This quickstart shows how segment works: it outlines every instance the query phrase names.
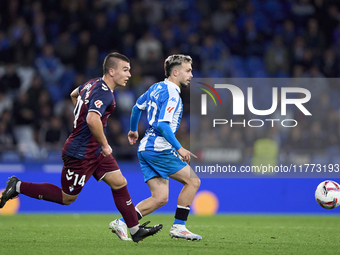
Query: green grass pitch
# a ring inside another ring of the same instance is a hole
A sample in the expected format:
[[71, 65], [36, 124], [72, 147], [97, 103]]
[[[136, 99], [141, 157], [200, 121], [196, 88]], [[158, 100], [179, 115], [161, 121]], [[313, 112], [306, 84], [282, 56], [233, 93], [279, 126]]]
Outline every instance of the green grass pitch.
[[149, 237], [138, 244], [131, 242], [120, 241], [108, 228], [109, 223], [119, 215], [97, 214], [20, 214], [12, 216], [0, 216], [0, 255], [31, 254], [82, 254], [133, 254], [137, 255], [146, 254], [151, 255], [155, 254], [159, 255], [204, 254], [285, 254], [338, 254], [340, 246], [340, 222], [338, 216], [296, 216], [246, 215], [238, 216], [234, 215], [198, 216], [191, 215], [187, 224], [188, 229], [201, 235], [204, 239], [199, 242], [171, 239], [168, 233], [173, 219], [173, 215], [154, 214], [141, 219], [141, 223], [150, 219], [152, 224], [162, 223], [164, 227], [162, 231], [153, 237]]

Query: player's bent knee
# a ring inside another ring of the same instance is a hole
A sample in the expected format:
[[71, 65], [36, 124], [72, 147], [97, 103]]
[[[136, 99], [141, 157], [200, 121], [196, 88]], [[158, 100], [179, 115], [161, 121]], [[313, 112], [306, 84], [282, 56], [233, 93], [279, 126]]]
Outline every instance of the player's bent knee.
[[120, 180], [116, 183], [115, 183], [114, 187], [115, 185], [114, 189], [119, 189], [124, 187], [127, 186], [127, 181], [125, 177], [120, 178], [122, 179], [118, 179]]
[[127, 181], [125, 177], [124, 176], [123, 185], [126, 186], [127, 186]]
[[189, 184], [191, 186], [195, 189], [198, 190], [199, 186], [200, 188], [201, 180], [198, 178], [192, 178]]
[[63, 204], [65, 205], [69, 205], [73, 203], [76, 199], [77, 197], [73, 198], [63, 198]]
[[168, 196], [164, 194], [165, 195], [161, 195], [157, 194], [156, 196], [153, 194], [154, 203], [156, 204], [157, 208], [159, 208], [165, 205], [168, 201]]
[[63, 205], [69, 205], [71, 204], [77, 199], [78, 195], [74, 196], [67, 195], [64, 193], [62, 193], [62, 199]]
[[120, 171], [118, 172], [116, 172], [108, 174], [103, 178], [103, 181], [109, 185], [112, 189], [116, 190], [124, 187], [127, 186], [127, 182], [126, 178], [122, 175]]
[[75, 201], [63, 201], [63, 205], [69, 205], [73, 203]]
[[161, 197], [156, 200], [156, 201], [158, 208], [164, 206], [168, 201], [168, 197]]
[[200, 186], [201, 182], [202, 181], [198, 178], [194, 178], [194, 186], [197, 190]]

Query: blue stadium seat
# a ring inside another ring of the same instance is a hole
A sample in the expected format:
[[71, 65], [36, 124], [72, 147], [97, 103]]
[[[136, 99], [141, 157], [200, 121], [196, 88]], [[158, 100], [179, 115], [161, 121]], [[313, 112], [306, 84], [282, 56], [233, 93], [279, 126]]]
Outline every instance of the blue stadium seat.
[[262, 58], [254, 56], [253, 56], [246, 58], [245, 63], [246, 63], [246, 67], [248, 70], [250, 74], [254, 74], [261, 71], [264, 72], [265, 72], [265, 66]]
[[268, 77], [268, 73], [264, 70], [255, 70], [251, 72], [250, 71], [250, 76], [256, 78], [266, 78]]
[[232, 68], [237, 69], [243, 69], [245, 68], [244, 61], [242, 57], [235, 55], [233, 55], [231, 56]]

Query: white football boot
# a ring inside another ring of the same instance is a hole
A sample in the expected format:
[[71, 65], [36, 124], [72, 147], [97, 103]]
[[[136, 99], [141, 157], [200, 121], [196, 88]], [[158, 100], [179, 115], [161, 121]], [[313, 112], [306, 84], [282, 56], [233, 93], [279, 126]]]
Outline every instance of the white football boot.
[[128, 237], [127, 229], [127, 225], [121, 220], [119, 219], [117, 219], [109, 223], [109, 229], [111, 229], [113, 233], [114, 233], [121, 239], [119, 240], [126, 241], [132, 241], [132, 239]]
[[169, 232], [169, 234], [171, 237], [172, 238], [181, 238], [194, 241], [195, 240], [199, 241], [200, 240], [203, 238], [199, 235], [193, 233], [188, 230], [185, 226], [186, 225], [177, 224], [173, 224]]

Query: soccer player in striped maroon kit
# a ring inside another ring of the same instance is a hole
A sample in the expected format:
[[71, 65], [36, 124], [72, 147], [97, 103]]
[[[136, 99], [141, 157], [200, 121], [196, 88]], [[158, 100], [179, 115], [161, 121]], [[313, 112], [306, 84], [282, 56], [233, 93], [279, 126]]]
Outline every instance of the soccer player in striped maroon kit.
[[[10, 177], [5, 190], [2, 195], [0, 203], [0, 209], [4, 206], [7, 201], [21, 194], [34, 198], [53, 202], [65, 205], [69, 205], [75, 201], [88, 179], [92, 176], [98, 181], [102, 180], [110, 186], [116, 207], [121, 213], [130, 231], [133, 241], [138, 242], [146, 237], [154, 234], [161, 230], [162, 225], [156, 225], [153, 227], [147, 227], [139, 224], [134, 205], [131, 200], [127, 187], [127, 182], [112, 154], [112, 149], [108, 143], [104, 132], [108, 118], [115, 108], [115, 101], [113, 90], [117, 87], [126, 86], [127, 82], [131, 76], [130, 71], [130, 60], [125, 56], [118, 53], [111, 53], [106, 56], [103, 65], [103, 77], [94, 78], [72, 91], [71, 98], [75, 106], [74, 113], [75, 117], [73, 130], [63, 146], [62, 153], [63, 167], [61, 175], [61, 188], [49, 183], [33, 183], [21, 181], [15, 176]], [[126, 240], [130, 240], [126, 235]]]

